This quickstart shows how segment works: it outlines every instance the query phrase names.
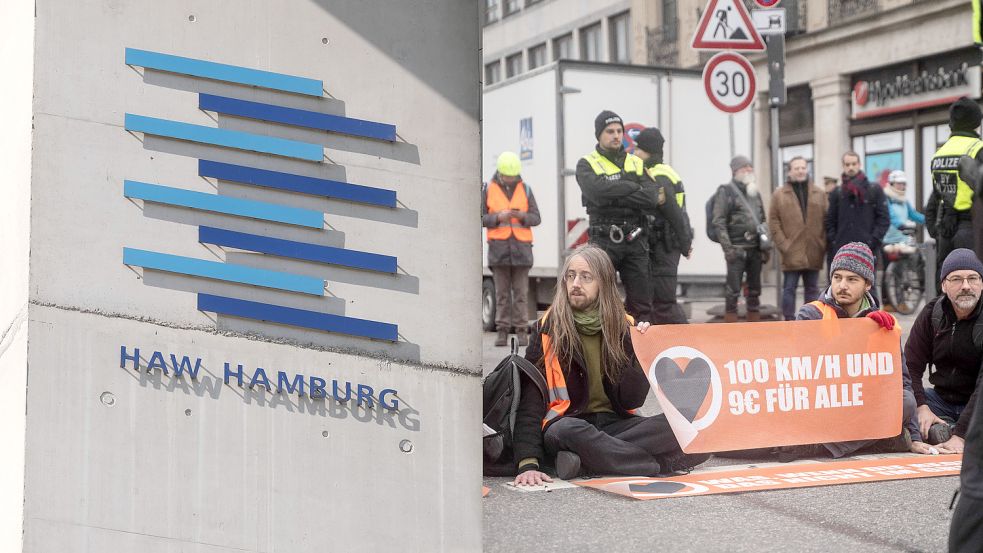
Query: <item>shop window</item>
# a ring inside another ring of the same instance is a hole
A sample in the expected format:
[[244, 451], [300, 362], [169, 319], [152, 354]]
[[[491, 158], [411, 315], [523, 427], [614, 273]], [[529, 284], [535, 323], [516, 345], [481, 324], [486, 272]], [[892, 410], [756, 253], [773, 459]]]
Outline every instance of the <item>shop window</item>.
[[602, 45], [602, 31], [600, 22], [592, 25], [585, 27], [580, 30], [580, 39], [581, 55], [582, 59], [589, 61], [601, 61]]
[[522, 55], [521, 52], [509, 56], [505, 59], [506, 71], [506, 78], [510, 78], [516, 76], [522, 72]]
[[630, 63], [630, 26], [629, 13], [625, 12], [609, 19], [609, 25], [611, 61], [615, 63]]
[[533, 47], [528, 50], [528, 64], [529, 70], [545, 65], [547, 60], [547, 48], [545, 43]]
[[568, 33], [553, 40], [553, 60], [568, 59], [574, 59], [573, 46], [573, 39], [572, 34]]
[[491, 85], [501, 81], [501, 71], [500, 62], [498, 60], [485, 65], [485, 85]]

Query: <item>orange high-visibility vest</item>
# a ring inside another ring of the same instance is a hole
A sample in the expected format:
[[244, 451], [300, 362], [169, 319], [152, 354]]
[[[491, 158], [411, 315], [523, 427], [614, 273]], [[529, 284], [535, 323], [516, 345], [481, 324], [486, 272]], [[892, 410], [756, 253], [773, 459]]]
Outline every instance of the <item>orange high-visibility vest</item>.
[[819, 300], [816, 300], [808, 303], [808, 305], [811, 305], [817, 308], [821, 314], [824, 320], [829, 319], [834, 319], [839, 318], [834, 308]]
[[[487, 185], [487, 207], [489, 213], [497, 213], [504, 210], [516, 210], [528, 213], [529, 206], [524, 183], [521, 181], [517, 182], [511, 200], [507, 197], [497, 182], [493, 180]], [[533, 234], [530, 228], [522, 226], [518, 219], [512, 217], [509, 226], [501, 226], [487, 229], [487, 240], [506, 240], [513, 236], [519, 241], [529, 243], [533, 242]]]
[[[558, 358], [553, 350], [550, 337], [544, 331], [541, 335], [548, 392], [548, 408], [542, 422], [542, 430], [546, 429], [547, 425], [557, 418], [562, 417], [569, 408], [571, 404], [563, 371]], [[630, 325], [634, 325], [634, 318], [626, 314], [626, 319]], [[549, 309], [541, 319], [541, 326], [549, 315]], [[632, 413], [636, 410], [632, 409], [628, 413]]]

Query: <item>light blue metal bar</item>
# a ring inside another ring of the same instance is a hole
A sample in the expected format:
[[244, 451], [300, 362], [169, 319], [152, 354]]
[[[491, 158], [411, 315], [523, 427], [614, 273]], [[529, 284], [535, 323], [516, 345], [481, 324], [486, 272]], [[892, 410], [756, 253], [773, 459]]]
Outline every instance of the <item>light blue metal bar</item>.
[[224, 129], [137, 115], [126, 113], [124, 125], [126, 130], [225, 147], [271, 154], [319, 162], [323, 160], [324, 153], [321, 145]]
[[165, 186], [134, 181], [124, 180], [124, 196], [153, 202], [269, 221], [314, 228], [323, 229], [324, 216], [323, 212], [268, 203], [186, 190]]
[[123, 247], [123, 264], [194, 276], [320, 296], [324, 295], [324, 281], [317, 278], [214, 261], [193, 258]]
[[125, 61], [127, 65], [140, 66], [151, 69], [258, 87], [318, 97], [323, 95], [323, 82], [319, 80], [196, 59], [131, 48], [125, 48]]

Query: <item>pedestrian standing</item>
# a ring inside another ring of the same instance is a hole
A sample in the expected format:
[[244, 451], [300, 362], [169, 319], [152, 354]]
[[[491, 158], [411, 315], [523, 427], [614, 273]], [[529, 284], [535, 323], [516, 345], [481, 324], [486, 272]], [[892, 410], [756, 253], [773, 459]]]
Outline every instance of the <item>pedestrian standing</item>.
[[649, 216], [649, 246], [650, 272], [653, 291], [652, 297], [651, 320], [652, 324], [686, 324], [688, 319], [676, 299], [678, 267], [681, 256], [690, 257], [692, 250], [692, 231], [686, 211], [685, 190], [682, 180], [672, 167], [664, 162], [664, 139], [658, 128], [645, 128], [635, 138], [635, 152], [643, 160], [646, 175], [656, 187], [658, 207], [655, 214]]
[[804, 288], [804, 304], [818, 299], [819, 293], [818, 282], [826, 251], [826, 239], [824, 221], [829, 201], [825, 191], [813, 185], [809, 177], [806, 159], [794, 156], [790, 161], [786, 183], [776, 191], [770, 203], [768, 221], [774, 243], [781, 256], [781, 266], [783, 273], [782, 311], [785, 320], [794, 320], [797, 308], [796, 291], [801, 278]]
[[511, 328], [515, 329], [519, 345], [528, 345], [528, 274], [533, 262], [533, 235], [531, 227], [539, 225], [541, 221], [540, 213], [531, 189], [521, 178], [521, 161], [514, 152], [502, 152], [497, 161], [497, 172], [482, 191], [482, 225], [487, 228], [488, 254], [488, 263], [493, 275], [496, 299], [496, 346], [505, 346]]
[[941, 284], [939, 272], [943, 261], [952, 250], [959, 248], [977, 249], [974, 238], [972, 210], [974, 202], [974, 189], [960, 168], [960, 161], [963, 157], [974, 158], [978, 161], [983, 161], [983, 143], [977, 130], [983, 118], [983, 114], [977, 102], [963, 96], [950, 107], [949, 125], [951, 132], [949, 139], [936, 151], [931, 163], [933, 190], [925, 207], [926, 227], [937, 237], [936, 270], [937, 289]]
[[[882, 240], [890, 224], [889, 216], [885, 194], [879, 184], [872, 184], [860, 168], [860, 158], [857, 153], [850, 151], [842, 156], [843, 171], [841, 186], [829, 195], [829, 206], [825, 220], [827, 251], [827, 262], [831, 263], [834, 254], [844, 245], [851, 242], [860, 242], [866, 244], [878, 259], [881, 250]], [[878, 299], [876, 282], [870, 293]]]
[[577, 164], [576, 178], [582, 194], [582, 201], [588, 215], [590, 241], [608, 254], [625, 288], [627, 312], [639, 321], [650, 322], [651, 296], [647, 227], [647, 215], [658, 208], [654, 186], [644, 186], [643, 163], [641, 159], [625, 150], [623, 143], [624, 128], [622, 120], [615, 112], [605, 110], [596, 117], [594, 127], [597, 143], [594, 150], [582, 157]]
[[750, 159], [739, 155], [732, 159], [730, 163], [732, 174], [731, 182], [719, 187], [713, 203], [712, 222], [723, 251], [727, 265], [725, 309], [725, 322], [736, 322], [738, 318], [737, 307], [743, 278], [747, 280], [747, 321], [752, 322], [760, 320], [761, 266], [767, 261], [767, 254], [761, 250], [763, 245], [761, 241], [762, 225], [765, 221], [765, 214]]

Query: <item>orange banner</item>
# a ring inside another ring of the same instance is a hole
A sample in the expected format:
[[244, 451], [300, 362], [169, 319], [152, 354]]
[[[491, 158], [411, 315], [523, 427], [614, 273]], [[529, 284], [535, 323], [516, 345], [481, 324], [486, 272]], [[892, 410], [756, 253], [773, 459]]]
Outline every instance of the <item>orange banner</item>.
[[574, 481], [578, 485], [642, 500], [809, 487], [941, 476], [959, 476], [962, 454], [871, 459], [836, 462], [801, 463], [733, 470], [707, 471], [669, 478], [618, 477]]
[[632, 330], [634, 350], [684, 452], [710, 452], [813, 443], [823, 443], [891, 437], [902, 431], [901, 329], [885, 330], [868, 318], [766, 323], [673, 325], [651, 327], [644, 335]]

